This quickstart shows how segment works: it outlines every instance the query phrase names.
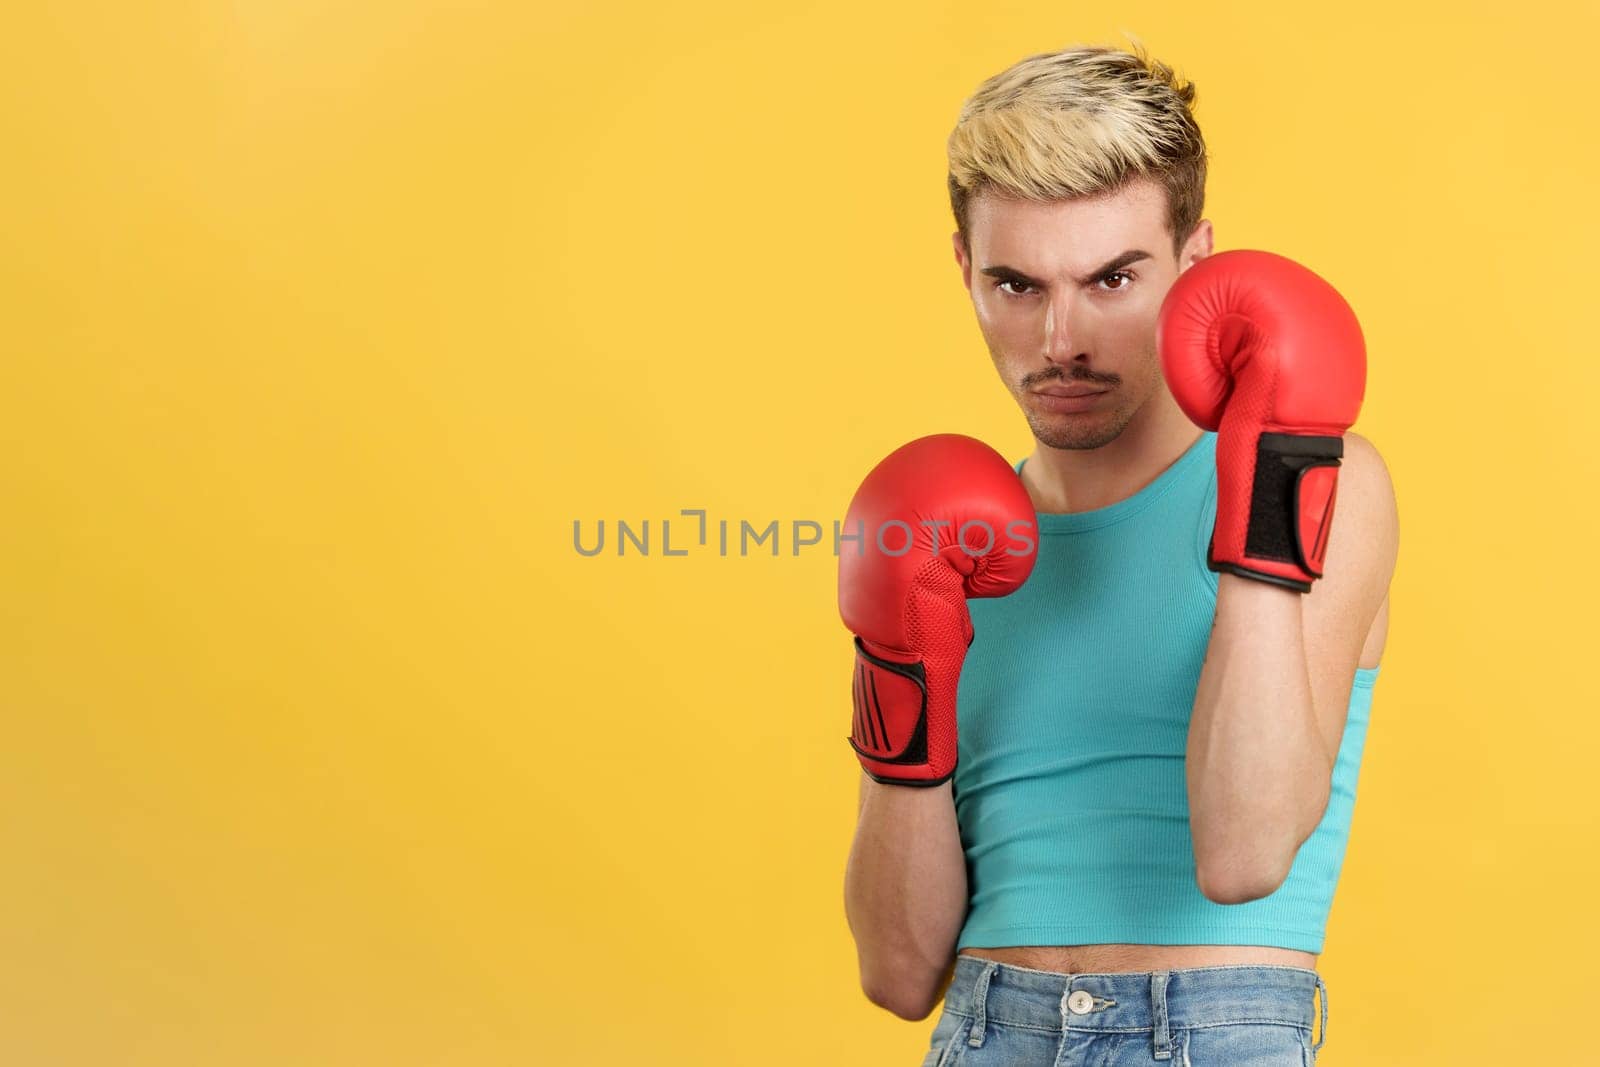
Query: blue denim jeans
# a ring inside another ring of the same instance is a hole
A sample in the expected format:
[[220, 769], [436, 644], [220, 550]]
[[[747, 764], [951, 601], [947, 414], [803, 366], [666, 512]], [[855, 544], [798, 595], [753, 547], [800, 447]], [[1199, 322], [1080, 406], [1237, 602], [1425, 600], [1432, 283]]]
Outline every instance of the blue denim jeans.
[[[1172, 1067], [1311, 1067], [1325, 1037], [1327, 1018], [1326, 987], [1314, 970], [1276, 965], [1230, 965], [1149, 972], [1069, 974], [1029, 969], [960, 955], [923, 1067], [986, 1067], [992, 1065], [1059, 1067], [1123, 1067], [1161, 1062]], [[1314, 1000], [1321, 993], [1320, 1035], [1313, 1045]]]

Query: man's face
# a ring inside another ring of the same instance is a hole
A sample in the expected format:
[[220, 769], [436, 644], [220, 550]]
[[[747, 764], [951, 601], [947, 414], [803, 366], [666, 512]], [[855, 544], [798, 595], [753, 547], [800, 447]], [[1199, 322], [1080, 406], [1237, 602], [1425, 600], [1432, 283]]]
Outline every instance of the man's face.
[[1157, 311], [1181, 267], [1210, 252], [1210, 222], [1202, 222], [1185, 245], [1181, 259], [1174, 256], [1166, 221], [1166, 193], [1159, 185], [1141, 177], [1103, 196], [1042, 203], [1003, 198], [984, 191], [969, 206], [970, 261], [956, 236], [956, 254], [992, 359], [1042, 445], [1066, 449], [1095, 449], [1115, 439], [1163, 384], [1155, 336]]

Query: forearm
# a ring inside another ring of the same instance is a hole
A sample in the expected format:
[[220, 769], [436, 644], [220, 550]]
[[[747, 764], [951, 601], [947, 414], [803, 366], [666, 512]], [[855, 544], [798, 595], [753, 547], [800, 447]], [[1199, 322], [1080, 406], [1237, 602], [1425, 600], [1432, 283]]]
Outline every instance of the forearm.
[[856, 942], [863, 989], [871, 1000], [906, 1018], [923, 1018], [931, 1009], [954, 958], [956, 941], [968, 908], [965, 862], [950, 783], [924, 788], [880, 784], [863, 774], [858, 824], [846, 871], [845, 898], [847, 920]]
[[1188, 737], [1186, 768], [1192, 837], [1201, 887], [1213, 900], [1237, 903], [1268, 894], [1281, 884], [1299, 848], [1320, 820], [1327, 804], [1332, 760], [1317, 726], [1303, 638], [1301, 593], [1225, 573], [1220, 577], [1214, 629], [1202, 671]]

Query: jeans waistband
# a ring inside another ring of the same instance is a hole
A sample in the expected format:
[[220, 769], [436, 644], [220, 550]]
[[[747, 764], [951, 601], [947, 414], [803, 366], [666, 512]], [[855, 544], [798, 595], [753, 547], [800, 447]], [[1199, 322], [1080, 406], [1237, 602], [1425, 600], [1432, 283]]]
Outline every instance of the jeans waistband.
[[1071, 974], [1035, 970], [962, 955], [957, 957], [954, 977], [944, 1000], [947, 1010], [978, 1019], [977, 1034], [985, 1021], [1050, 1030], [1155, 1031], [1157, 1049], [1164, 1047], [1169, 1029], [1240, 1023], [1279, 1024], [1312, 1027], [1316, 1020], [1313, 1003], [1320, 993], [1321, 1015], [1314, 1048], [1319, 1050], [1326, 1036], [1327, 1000], [1325, 983], [1314, 970], [1278, 965], [1232, 965], [1174, 969], [1169, 971]]

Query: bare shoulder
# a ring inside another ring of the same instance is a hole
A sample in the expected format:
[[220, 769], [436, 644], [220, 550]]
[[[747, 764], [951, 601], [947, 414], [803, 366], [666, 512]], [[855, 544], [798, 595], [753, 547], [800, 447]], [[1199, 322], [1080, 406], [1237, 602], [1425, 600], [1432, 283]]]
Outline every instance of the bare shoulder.
[[1354, 536], [1346, 537], [1346, 547], [1357, 559], [1357, 567], [1364, 572], [1370, 592], [1375, 589], [1386, 591], [1397, 561], [1399, 537], [1398, 509], [1394, 485], [1387, 465], [1377, 447], [1366, 436], [1346, 432], [1335, 509], [1334, 525], [1330, 533], [1330, 550], [1342, 524]]
[[1383, 650], [1388, 624], [1388, 591], [1398, 558], [1399, 528], [1395, 488], [1387, 465], [1375, 444], [1360, 434], [1346, 433], [1338, 479], [1334, 511], [1322, 576], [1304, 601], [1305, 634], [1314, 687], [1348, 692], [1349, 676], [1359, 666], [1376, 666]]

